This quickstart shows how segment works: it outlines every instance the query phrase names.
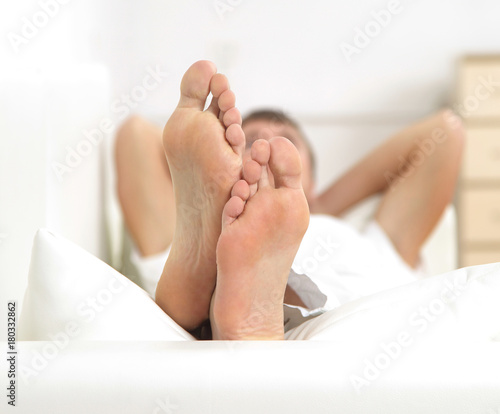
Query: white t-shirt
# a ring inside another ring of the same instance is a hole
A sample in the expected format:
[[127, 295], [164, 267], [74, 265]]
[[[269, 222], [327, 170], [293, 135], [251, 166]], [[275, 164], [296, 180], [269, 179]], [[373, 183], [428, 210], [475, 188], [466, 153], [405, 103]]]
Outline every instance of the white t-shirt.
[[414, 270], [402, 260], [388, 237], [375, 221], [370, 222], [364, 230], [360, 232], [340, 219], [324, 215], [311, 215], [309, 226], [293, 263], [289, 284], [297, 293], [309, 309], [322, 308], [327, 311], [347, 302], [391, 288], [415, 281], [422, 276], [421, 270]]
[[[412, 269], [401, 259], [387, 236], [375, 221], [370, 222], [366, 228], [361, 232], [340, 219], [325, 215], [311, 215], [309, 227], [302, 241], [292, 266], [288, 283], [295, 291], [306, 305], [308, 310], [300, 309], [303, 316], [321, 313], [335, 308], [350, 301], [387, 289], [415, 281], [420, 277], [419, 272]], [[132, 249], [131, 260], [138, 270], [142, 287], [153, 296], [170, 249], [150, 257], [141, 257], [136, 249]]]

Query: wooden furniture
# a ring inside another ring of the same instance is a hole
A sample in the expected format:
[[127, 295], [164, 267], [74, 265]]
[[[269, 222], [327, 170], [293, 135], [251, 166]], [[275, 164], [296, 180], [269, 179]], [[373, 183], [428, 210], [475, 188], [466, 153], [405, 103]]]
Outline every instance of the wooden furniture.
[[467, 266], [495, 262], [500, 262], [500, 56], [471, 56], [463, 59], [460, 64], [459, 73], [458, 102], [455, 109], [464, 119], [467, 135], [467, 142], [464, 155], [460, 188], [458, 196], [459, 250], [460, 266]]

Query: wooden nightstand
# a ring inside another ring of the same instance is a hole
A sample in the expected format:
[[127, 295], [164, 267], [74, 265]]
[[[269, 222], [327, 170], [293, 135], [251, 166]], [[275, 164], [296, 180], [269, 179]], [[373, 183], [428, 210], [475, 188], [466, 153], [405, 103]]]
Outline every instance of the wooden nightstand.
[[464, 156], [458, 198], [459, 260], [461, 267], [500, 261], [500, 56], [471, 56], [463, 59], [460, 64], [459, 71], [458, 102], [454, 109], [463, 117], [467, 135], [467, 141]]

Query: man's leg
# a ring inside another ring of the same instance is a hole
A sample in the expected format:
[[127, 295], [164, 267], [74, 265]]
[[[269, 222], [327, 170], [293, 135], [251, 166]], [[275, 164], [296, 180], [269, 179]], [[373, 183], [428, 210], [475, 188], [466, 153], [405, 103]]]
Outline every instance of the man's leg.
[[284, 340], [283, 305], [289, 271], [309, 222], [308, 204], [302, 187], [300, 154], [290, 141], [282, 137], [274, 137], [270, 141], [258, 140], [252, 145], [251, 158], [244, 166], [244, 179], [237, 182], [232, 189], [231, 198], [226, 204], [222, 216], [222, 230], [217, 247], [217, 283], [212, 303], [210, 320], [214, 339], [247, 340]]
[[408, 152], [400, 154], [394, 153], [389, 155], [401, 160], [397, 169], [384, 173], [391, 184], [386, 189], [375, 218], [390, 238], [402, 258], [411, 266], [417, 265], [421, 247], [437, 223], [446, 207], [452, 200], [459, 171], [464, 144], [464, 133], [460, 121], [451, 111], [442, 111], [434, 116], [406, 129], [392, 139], [396, 141], [406, 141], [412, 144]]
[[[176, 214], [175, 227], [171, 250], [156, 290], [156, 303], [185, 330], [193, 330], [208, 319], [210, 304], [215, 285], [217, 272], [216, 257], [216, 247], [222, 227], [222, 210], [229, 199], [232, 187], [242, 176], [242, 155], [246, 141], [241, 126], [241, 116], [235, 105], [235, 97], [225, 76], [216, 73], [215, 64], [202, 60], [191, 66], [182, 79], [179, 104], [164, 128], [163, 142], [173, 184]], [[208, 110], [203, 110], [210, 92], [213, 98]]]
[[162, 252], [172, 243], [175, 221], [175, 206], [172, 182], [161, 139], [162, 133], [161, 129], [139, 117], [135, 116], [126, 120], [117, 133], [115, 149], [118, 195], [127, 228], [139, 251], [143, 256], [147, 256]]

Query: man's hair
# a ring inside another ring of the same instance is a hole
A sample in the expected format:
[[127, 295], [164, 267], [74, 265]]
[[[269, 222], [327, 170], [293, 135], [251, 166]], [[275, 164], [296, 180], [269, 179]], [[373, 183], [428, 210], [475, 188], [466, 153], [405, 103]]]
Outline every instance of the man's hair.
[[260, 109], [250, 113], [243, 118], [242, 124], [243, 128], [247, 122], [261, 120], [290, 126], [293, 128], [299, 133], [300, 137], [308, 150], [313, 176], [315, 176], [316, 164], [315, 156], [310, 143], [297, 121], [293, 119], [280, 110], [270, 109]]

